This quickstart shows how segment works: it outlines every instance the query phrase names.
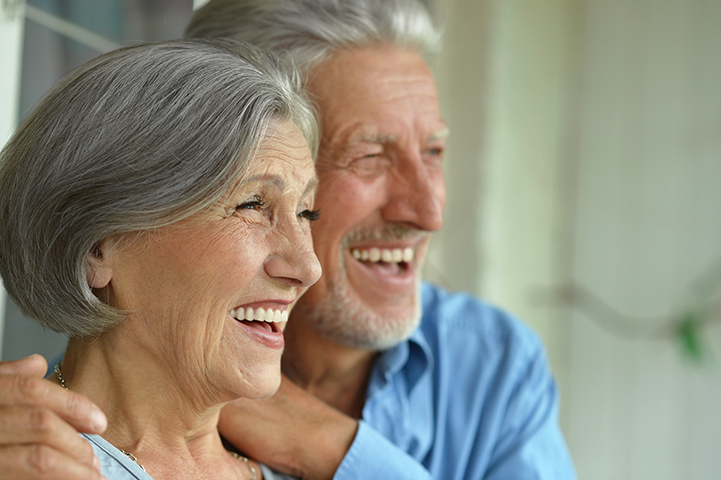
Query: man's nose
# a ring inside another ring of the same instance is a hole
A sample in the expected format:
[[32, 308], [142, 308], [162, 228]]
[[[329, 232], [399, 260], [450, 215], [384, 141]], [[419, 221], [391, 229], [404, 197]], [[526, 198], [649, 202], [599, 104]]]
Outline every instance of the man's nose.
[[402, 223], [426, 231], [435, 231], [441, 228], [443, 221], [443, 210], [446, 198], [445, 181], [439, 165], [429, 165], [423, 162], [419, 156], [408, 161], [403, 162], [389, 172], [386, 187], [387, 202], [382, 210], [382, 216], [387, 222]]

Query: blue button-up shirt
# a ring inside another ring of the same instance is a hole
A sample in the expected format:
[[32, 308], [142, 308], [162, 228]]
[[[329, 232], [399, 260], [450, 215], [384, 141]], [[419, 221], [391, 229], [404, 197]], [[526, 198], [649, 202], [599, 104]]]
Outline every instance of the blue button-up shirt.
[[558, 423], [558, 393], [540, 340], [530, 329], [513, 317], [466, 294], [452, 294], [425, 283], [422, 288], [423, 316], [420, 328], [406, 341], [379, 355], [372, 372], [363, 414], [355, 440], [335, 475], [335, 480], [388, 478], [393, 479], [479, 480], [522, 479], [571, 480], [577, 477]]

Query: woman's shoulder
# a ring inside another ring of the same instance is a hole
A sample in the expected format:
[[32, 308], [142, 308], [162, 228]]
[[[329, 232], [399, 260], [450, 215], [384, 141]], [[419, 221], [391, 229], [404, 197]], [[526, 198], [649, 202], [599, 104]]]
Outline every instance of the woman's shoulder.
[[101, 437], [97, 435], [79, 434], [83, 437], [90, 443], [101, 464], [101, 473], [109, 480], [152, 480], [152, 477], [124, 453], [118, 449]]

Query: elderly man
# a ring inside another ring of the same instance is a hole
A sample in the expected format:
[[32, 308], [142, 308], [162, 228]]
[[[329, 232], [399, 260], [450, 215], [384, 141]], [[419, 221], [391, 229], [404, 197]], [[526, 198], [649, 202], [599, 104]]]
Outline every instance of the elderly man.
[[[284, 379], [278, 394], [266, 401], [240, 401], [227, 406], [221, 418], [221, 433], [242, 451], [283, 473], [307, 478], [478, 479], [573, 479], [575, 473], [557, 422], [558, 397], [542, 346], [536, 336], [509, 315], [467, 295], [452, 294], [420, 281], [419, 275], [431, 232], [440, 229], [446, 194], [441, 166], [447, 129], [440, 115], [434, 80], [424, 58], [435, 48], [437, 37], [424, 6], [413, 0], [212, 0], [195, 14], [188, 28], [189, 36], [231, 36], [291, 56], [307, 74], [307, 89], [316, 102], [323, 130], [317, 166], [320, 183], [316, 202], [322, 217], [313, 227], [315, 247], [324, 271], [322, 279], [301, 299], [288, 324], [283, 362]], [[90, 478], [92, 455], [72, 438], [73, 427], [85, 431], [103, 429], [103, 419], [87, 401], [30, 378], [43, 367], [39, 358], [0, 367], [11, 373], [26, 372], [31, 376], [2, 376], [0, 404], [18, 406], [0, 410], [6, 424], [20, 425], [20, 415], [32, 416], [40, 428], [16, 428], [12, 434], [0, 429], [0, 473], [36, 468], [41, 461], [50, 478]]]

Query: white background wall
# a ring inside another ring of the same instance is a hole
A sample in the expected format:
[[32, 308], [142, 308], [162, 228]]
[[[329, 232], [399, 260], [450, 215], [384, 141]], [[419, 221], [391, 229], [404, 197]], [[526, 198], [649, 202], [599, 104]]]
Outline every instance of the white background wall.
[[[717, 269], [713, 282], [720, 282], [721, 225], [721, 3], [716, 0], [613, 0], [586, 0], [580, 113], [573, 277], [620, 310], [636, 317], [667, 318], [681, 314], [693, 305], [697, 278], [712, 267]], [[721, 331], [716, 324], [701, 329], [708, 359], [697, 365], [680, 355], [678, 343], [668, 340], [634, 340], [609, 334], [588, 320], [588, 312], [578, 312], [573, 318], [566, 403], [568, 435], [585, 478], [721, 479], [721, 416], [717, 410], [721, 392], [718, 358]]]
[[[436, 239], [427, 274], [451, 287], [468, 289], [516, 312], [543, 336], [562, 392], [561, 421], [581, 479], [721, 479], [721, 417], [717, 410], [721, 396], [719, 308], [709, 317], [715, 322], [699, 328], [703, 359], [690, 361], [667, 322], [693, 306], [699, 291], [697, 279], [716, 264], [716, 275], [706, 275], [719, 298], [721, 227], [721, 1], [706, 0], [436, 0], [433, 8], [446, 19], [446, 50], [436, 73], [451, 134], [447, 163], [450, 196], [445, 231]], [[572, 284], [584, 287], [605, 302], [601, 307], [585, 302], [550, 308], [555, 296], [545, 294], [555, 286]], [[605, 305], [626, 315], [621, 321], [601, 309]]]

